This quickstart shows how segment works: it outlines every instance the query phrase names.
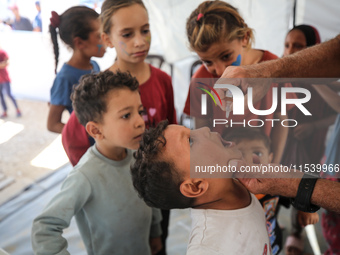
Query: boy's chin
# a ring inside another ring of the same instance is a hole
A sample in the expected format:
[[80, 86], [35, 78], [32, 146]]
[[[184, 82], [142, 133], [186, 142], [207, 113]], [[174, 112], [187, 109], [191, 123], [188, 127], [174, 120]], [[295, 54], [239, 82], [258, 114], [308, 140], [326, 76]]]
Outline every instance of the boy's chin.
[[140, 146], [139, 141], [137, 142], [133, 144], [132, 144], [128, 147], [126, 148], [133, 150], [138, 150], [139, 146]]
[[129, 146], [128, 149], [133, 150], [138, 150], [139, 146], [139, 144], [135, 146]]

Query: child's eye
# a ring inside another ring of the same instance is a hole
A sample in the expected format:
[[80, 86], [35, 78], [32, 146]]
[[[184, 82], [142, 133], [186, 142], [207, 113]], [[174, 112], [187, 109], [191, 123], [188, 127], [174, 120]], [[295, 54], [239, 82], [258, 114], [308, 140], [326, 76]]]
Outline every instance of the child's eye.
[[128, 119], [129, 118], [131, 114], [129, 113], [122, 116], [123, 119]]
[[190, 147], [191, 147], [193, 143], [193, 140], [190, 136], [188, 139]]
[[146, 29], [142, 31], [144, 34], [147, 34], [151, 31], [148, 29]]
[[263, 153], [261, 152], [254, 152], [252, 153], [258, 156], [258, 157], [262, 157], [263, 155]]
[[232, 54], [233, 53], [231, 53], [224, 55], [222, 58], [222, 60], [226, 61], [229, 60]]
[[143, 116], [147, 114], [145, 109], [141, 110], [140, 109], [139, 113], [142, 117]]
[[202, 61], [202, 63], [206, 66], [211, 66], [212, 64], [212, 62], [210, 61]]
[[131, 33], [126, 33], [121, 35], [123, 36], [121, 37], [127, 38], [131, 36]]

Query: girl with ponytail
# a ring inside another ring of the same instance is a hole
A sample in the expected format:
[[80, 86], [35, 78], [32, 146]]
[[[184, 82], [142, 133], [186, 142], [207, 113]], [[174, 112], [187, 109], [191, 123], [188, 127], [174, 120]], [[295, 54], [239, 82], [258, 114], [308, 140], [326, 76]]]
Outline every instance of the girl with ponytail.
[[[102, 44], [100, 34], [100, 23], [99, 14], [94, 10], [84, 6], [76, 6], [68, 9], [60, 16], [54, 11], [52, 11], [51, 23], [49, 29], [53, 46], [55, 58], [55, 71], [57, 74], [52, 86], [51, 91], [51, 97], [47, 125], [48, 130], [60, 134], [65, 124], [61, 122], [62, 114], [65, 109], [70, 113], [73, 111], [72, 104], [70, 97], [73, 85], [78, 83], [81, 76], [93, 72], [100, 72], [99, 65], [90, 58], [94, 57], [102, 57], [106, 51]], [[69, 48], [73, 50], [73, 54], [67, 63], [64, 63], [60, 71], [57, 73], [57, 68], [59, 60], [59, 54], [58, 33], [60, 38]]]

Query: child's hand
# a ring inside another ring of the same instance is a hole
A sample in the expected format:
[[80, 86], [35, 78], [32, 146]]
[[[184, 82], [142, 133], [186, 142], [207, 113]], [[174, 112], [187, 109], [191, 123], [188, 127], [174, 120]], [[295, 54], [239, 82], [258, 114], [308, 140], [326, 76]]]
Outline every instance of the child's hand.
[[157, 237], [155, 238], [150, 238], [149, 245], [150, 243], [151, 253], [152, 255], [156, 254], [161, 250], [163, 246], [162, 244], [161, 237]]
[[310, 224], [314, 224], [318, 222], [319, 221], [319, 217], [318, 213], [310, 213], [299, 211], [298, 212], [298, 216], [297, 214], [299, 224], [303, 227], [304, 227]]

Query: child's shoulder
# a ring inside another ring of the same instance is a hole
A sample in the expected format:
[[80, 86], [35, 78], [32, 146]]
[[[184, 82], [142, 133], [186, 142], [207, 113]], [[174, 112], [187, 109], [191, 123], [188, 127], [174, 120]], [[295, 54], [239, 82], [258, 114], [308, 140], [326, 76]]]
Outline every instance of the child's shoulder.
[[263, 50], [263, 55], [261, 61], [261, 62], [271, 60], [280, 58], [278, 56], [274, 54], [269, 51]]
[[98, 63], [95, 61], [91, 59], [90, 62], [93, 68], [93, 71], [98, 72], [100, 71], [100, 67]]
[[150, 64], [149, 67], [150, 65], [151, 72], [151, 76], [152, 78], [156, 78], [160, 79], [167, 80], [171, 81], [171, 78], [167, 73], [160, 69], [155, 67]]
[[58, 73], [57, 71], [56, 77], [70, 77], [74, 76], [76, 68], [71, 66], [66, 63], [64, 63], [59, 71]]
[[117, 161], [108, 158], [99, 152], [95, 145], [92, 145], [81, 158], [77, 164], [74, 168], [76, 171], [87, 172], [92, 172], [94, 168], [99, 170], [98, 171], [109, 169], [111, 171], [112, 168], [118, 168], [129, 167], [131, 163], [135, 160], [133, 156], [134, 150], [126, 149], [127, 154], [126, 155], [126, 156], [123, 160]]

